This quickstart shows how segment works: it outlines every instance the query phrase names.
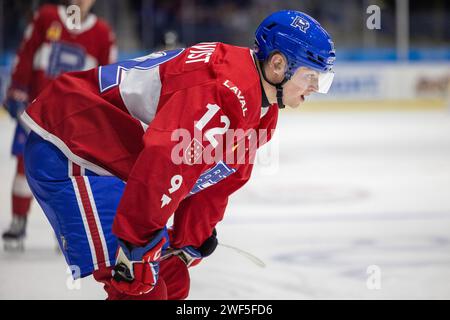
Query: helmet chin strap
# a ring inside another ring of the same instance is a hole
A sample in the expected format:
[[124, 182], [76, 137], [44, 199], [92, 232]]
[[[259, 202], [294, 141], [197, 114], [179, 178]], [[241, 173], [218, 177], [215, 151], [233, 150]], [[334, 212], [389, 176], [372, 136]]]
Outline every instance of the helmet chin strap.
[[277, 103], [279, 107], [279, 109], [283, 109], [286, 107], [283, 103], [283, 86], [289, 79], [285, 76], [283, 80], [279, 83], [274, 83], [267, 78], [262, 61], [259, 61], [260, 68], [262, 73], [262, 75], [265, 81], [276, 88], [277, 93], [276, 95], [277, 99]]

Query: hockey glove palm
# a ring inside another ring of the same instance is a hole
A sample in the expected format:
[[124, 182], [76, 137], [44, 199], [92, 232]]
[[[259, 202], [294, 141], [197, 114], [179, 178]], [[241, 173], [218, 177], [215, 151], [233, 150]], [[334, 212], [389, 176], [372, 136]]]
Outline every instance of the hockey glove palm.
[[116, 264], [113, 273], [113, 280], [110, 282], [115, 289], [122, 293], [135, 296], [145, 294], [149, 292], [156, 286], [159, 272], [159, 263], [162, 248], [165, 242], [163, 229], [144, 247], [134, 247], [130, 248], [125, 242], [119, 240], [119, 247], [116, 258]]

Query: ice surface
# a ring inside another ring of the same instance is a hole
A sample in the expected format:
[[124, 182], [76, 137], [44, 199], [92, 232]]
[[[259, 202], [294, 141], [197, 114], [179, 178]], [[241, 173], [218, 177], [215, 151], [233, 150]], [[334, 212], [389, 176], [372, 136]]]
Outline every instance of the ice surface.
[[[192, 283], [190, 299], [402, 299], [450, 299], [450, 113], [442, 112], [389, 113], [318, 113], [282, 112], [277, 132], [278, 146], [278, 163], [257, 165], [250, 183], [232, 197], [224, 220], [218, 227], [219, 241], [248, 251], [264, 261], [268, 267], [261, 268], [232, 250], [219, 246], [216, 252], [199, 266], [191, 269]], [[102, 299], [106, 297], [100, 285], [90, 278], [82, 279], [80, 289], [69, 289], [71, 283], [63, 257], [55, 253], [55, 242], [47, 221], [35, 202], [30, 217], [25, 254], [13, 254], [0, 251], [0, 298], [63, 299]], [[0, 119], [0, 158], [1, 200], [0, 229], [6, 228], [10, 219], [10, 187], [16, 162], [8, 154], [14, 125], [4, 114]], [[379, 266], [381, 273], [381, 290], [369, 290], [367, 268], [372, 265]]]

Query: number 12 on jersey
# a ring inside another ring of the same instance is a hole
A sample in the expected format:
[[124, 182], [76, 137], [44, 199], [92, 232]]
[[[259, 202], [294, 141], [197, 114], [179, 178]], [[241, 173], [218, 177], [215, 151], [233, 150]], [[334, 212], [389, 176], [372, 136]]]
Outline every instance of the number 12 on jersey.
[[[214, 148], [217, 147], [218, 143], [214, 136], [217, 135], [223, 135], [229, 129], [230, 125], [230, 120], [225, 114], [220, 117], [221, 122], [225, 125], [222, 127], [217, 127], [209, 129], [205, 133], [205, 137], [210, 143]], [[217, 113], [220, 109], [219, 105], [213, 104], [209, 104], [205, 107], [207, 107], [207, 111], [202, 117], [195, 125], [195, 128], [202, 131]]]

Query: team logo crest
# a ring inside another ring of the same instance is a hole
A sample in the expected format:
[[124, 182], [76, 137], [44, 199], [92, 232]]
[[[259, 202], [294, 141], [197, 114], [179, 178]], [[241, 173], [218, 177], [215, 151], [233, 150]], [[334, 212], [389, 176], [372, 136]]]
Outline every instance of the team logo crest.
[[299, 28], [302, 32], [306, 33], [310, 26], [309, 22], [305, 19], [299, 16], [296, 16], [291, 24], [291, 26], [295, 28]]
[[194, 138], [185, 150], [184, 153], [184, 159], [186, 164], [190, 165], [194, 165], [200, 158], [205, 148], [203, 146], [198, 140]]
[[46, 38], [50, 41], [57, 41], [60, 39], [61, 35], [62, 29], [61, 25], [57, 22], [54, 22], [47, 30], [46, 34]]

